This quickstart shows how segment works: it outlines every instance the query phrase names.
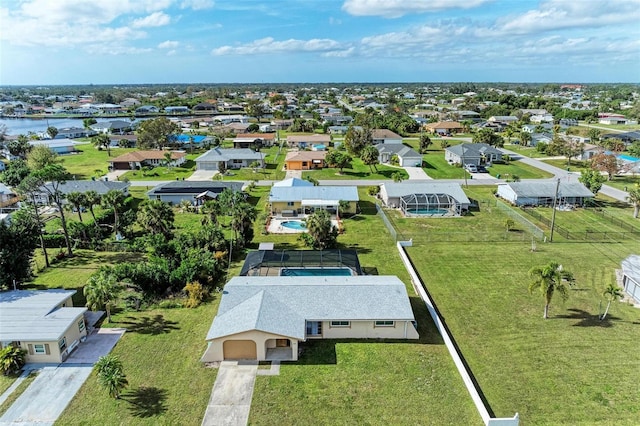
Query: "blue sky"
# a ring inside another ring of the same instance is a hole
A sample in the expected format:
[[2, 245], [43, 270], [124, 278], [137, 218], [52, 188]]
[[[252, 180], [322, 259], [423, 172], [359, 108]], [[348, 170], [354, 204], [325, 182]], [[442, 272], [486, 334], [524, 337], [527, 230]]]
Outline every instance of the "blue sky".
[[163, 0], [3, 0], [0, 4], [0, 85], [174, 83], [365, 82], [442, 82], [455, 81], [570, 82], [640, 82], [640, 0], [552, 0], [544, 1], [506, 0]]

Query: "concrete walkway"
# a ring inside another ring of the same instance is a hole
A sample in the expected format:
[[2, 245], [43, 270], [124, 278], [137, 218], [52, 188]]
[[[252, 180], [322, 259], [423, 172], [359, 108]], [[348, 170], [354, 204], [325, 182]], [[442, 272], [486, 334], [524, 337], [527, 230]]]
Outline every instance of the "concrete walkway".
[[294, 178], [302, 179], [302, 171], [300, 170], [286, 170], [285, 179]]
[[224, 361], [221, 362], [210, 400], [205, 413], [202, 424], [204, 426], [245, 426], [248, 422], [252, 396], [258, 368], [258, 362], [250, 362]]
[[91, 373], [94, 364], [100, 357], [109, 353], [117, 342], [124, 332], [124, 329], [101, 329], [96, 333], [90, 335], [70, 356], [64, 363], [57, 365], [45, 365], [41, 367], [37, 364], [29, 364], [27, 368], [40, 370], [37, 377], [4, 414], [0, 419], [0, 426], [11, 425], [53, 425]]

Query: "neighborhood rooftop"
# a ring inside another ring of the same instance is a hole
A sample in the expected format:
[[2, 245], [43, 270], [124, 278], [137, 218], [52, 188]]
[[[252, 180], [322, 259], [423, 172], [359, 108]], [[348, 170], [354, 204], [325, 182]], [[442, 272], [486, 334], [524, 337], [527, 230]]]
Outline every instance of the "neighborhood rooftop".
[[[520, 197], [530, 198], [541, 197], [553, 197], [555, 193], [557, 183], [554, 181], [523, 181], [519, 182], [502, 183], [498, 185], [507, 185], [513, 189], [518, 195]], [[570, 182], [560, 181], [558, 189], [558, 198], [575, 197], [588, 197], [590, 198], [594, 196], [584, 185], [578, 182]]]
[[460, 203], [469, 205], [470, 201], [459, 184], [457, 183], [453, 183], [422, 181], [424, 182], [399, 182], [401, 183], [387, 182], [383, 183], [386, 193], [389, 198], [401, 197], [412, 194], [448, 194], [455, 198]]
[[233, 191], [241, 191], [243, 184], [242, 182], [226, 182], [204, 181], [172, 181], [158, 185], [147, 193], [151, 195], [161, 194], [188, 193], [198, 193], [208, 191], [217, 192], [215, 193], [221, 192], [225, 189], [229, 189]]
[[359, 201], [358, 191], [356, 186], [293, 186], [289, 187], [279, 186], [271, 188], [269, 196], [269, 202], [310, 200], [347, 201]]
[[252, 251], [248, 253], [240, 273], [241, 276], [270, 275], [272, 270], [279, 275], [279, 268], [303, 267], [326, 268], [346, 267], [350, 269], [357, 275], [362, 275], [362, 270], [356, 250], [333, 249], [329, 250], [262, 250]]

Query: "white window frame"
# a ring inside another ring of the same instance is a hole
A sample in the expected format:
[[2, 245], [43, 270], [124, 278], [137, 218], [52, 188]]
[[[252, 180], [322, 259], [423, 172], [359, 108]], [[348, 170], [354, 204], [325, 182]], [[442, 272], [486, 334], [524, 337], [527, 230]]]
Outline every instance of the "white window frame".
[[[34, 354], [40, 355], [41, 354], [46, 354], [46, 349], [44, 344], [34, 344], [33, 346]], [[41, 348], [41, 350], [38, 349]]]
[[395, 321], [389, 320], [377, 320], [374, 322], [374, 326], [377, 327], [395, 327]]
[[83, 318], [78, 321], [78, 324], [79, 332], [83, 332], [86, 328], [86, 326]]
[[66, 337], [63, 336], [62, 339], [58, 340], [60, 341], [58, 342], [60, 351], [63, 352], [67, 347], [66, 341]]
[[351, 326], [351, 322], [349, 321], [331, 321], [330, 323], [330, 327], [333, 328], [348, 328]]

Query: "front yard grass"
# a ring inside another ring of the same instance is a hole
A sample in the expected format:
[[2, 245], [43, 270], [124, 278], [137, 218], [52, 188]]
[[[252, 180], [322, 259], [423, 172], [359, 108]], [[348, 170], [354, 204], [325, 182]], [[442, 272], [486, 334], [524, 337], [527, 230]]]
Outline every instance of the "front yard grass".
[[[640, 364], [640, 354], [637, 350], [637, 336], [640, 312], [623, 303], [614, 302], [610, 316], [603, 322], [596, 319], [606, 304], [601, 295], [605, 285], [614, 279], [614, 272], [623, 258], [637, 251], [637, 243], [573, 244], [561, 243], [538, 245], [538, 250], [532, 253], [528, 243], [481, 244], [433, 244], [409, 247], [409, 254], [418, 268], [491, 406], [497, 416], [511, 416], [518, 411], [523, 424], [601, 424], [634, 425], [640, 415], [640, 395], [637, 390], [636, 366]], [[552, 300], [550, 320], [542, 320], [543, 300], [539, 293], [529, 294], [527, 289], [529, 281], [528, 270], [532, 267], [542, 265], [552, 260], [557, 261], [576, 275], [577, 282], [565, 304], [557, 297]]]
[[90, 144], [77, 145], [77, 153], [58, 156], [62, 160], [62, 164], [76, 180], [86, 180], [95, 177], [99, 177], [107, 173], [108, 169], [108, 162], [110, 159], [129, 152], [135, 151], [135, 149], [123, 148], [112, 148], [110, 157], [106, 150], [99, 150]]
[[515, 144], [505, 144], [504, 149], [515, 152], [521, 155], [532, 158], [541, 158], [548, 157], [547, 153], [542, 153], [538, 151], [535, 147], [528, 146], [526, 147], [521, 145]]
[[553, 176], [553, 174], [547, 172], [526, 164], [519, 161], [510, 161], [509, 164], [494, 163], [492, 166], [487, 169], [491, 175], [495, 176], [500, 175], [500, 178], [507, 179], [517, 176], [522, 179], [538, 179], [549, 178]]
[[353, 158], [351, 168], [344, 168], [342, 173], [339, 173], [339, 169], [335, 168], [328, 168], [310, 171], [303, 171], [302, 175], [304, 179], [308, 176], [318, 180], [347, 180], [370, 179], [378, 180], [383, 179], [392, 179], [393, 173], [400, 173], [404, 180], [408, 178], [408, 174], [403, 168], [380, 164], [376, 165], [376, 168], [371, 169], [358, 158]]
[[[0, 407], [0, 416], [2, 416], [20, 396], [36, 378], [38, 373], [37, 371], [31, 371], [27, 377], [20, 383], [8, 397]], [[7, 388], [0, 390], [1, 395]], [[11, 383], [16, 379], [14, 378]], [[5, 376], [2, 377], [5, 378]]]
[[175, 167], [158, 166], [149, 171], [137, 170], [131, 170], [119, 177], [119, 181], [129, 180], [134, 181], [157, 181], [182, 180], [190, 176], [196, 169], [196, 165], [194, 159], [199, 155], [195, 154], [187, 154], [187, 160], [179, 166]]

